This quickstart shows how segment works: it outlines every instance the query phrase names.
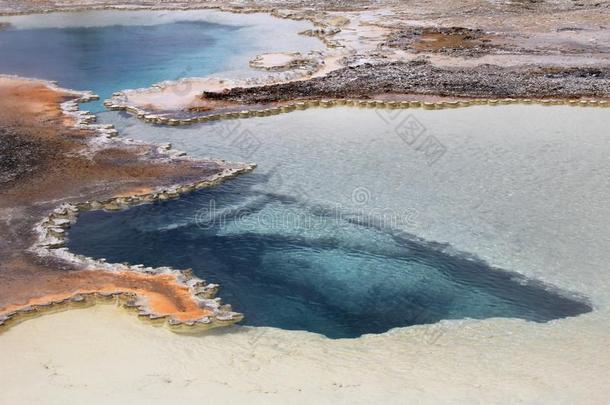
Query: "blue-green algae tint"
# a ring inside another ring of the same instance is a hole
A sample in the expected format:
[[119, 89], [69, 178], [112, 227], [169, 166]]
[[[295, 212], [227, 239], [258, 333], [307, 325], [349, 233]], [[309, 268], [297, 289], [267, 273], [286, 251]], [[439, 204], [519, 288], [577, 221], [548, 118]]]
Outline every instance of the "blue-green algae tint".
[[[236, 41], [240, 39], [238, 27], [199, 21], [185, 21], [165, 24], [143, 26], [133, 25], [118, 25], [98, 27], [49, 28], [27, 29], [8, 29], [0, 33], [0, 73], [6, 73], [58, 81], [61, 86], [81, 90], [91, 90], [100, 95], [101, 101], [117, 90], [146, 87], [158, 82], [196, 76], [204, 76], [223, 69], [227, 60], [242, 48]], [[94, 112], [104, 110], [100, 103], [87, 105]]]
[[24, 16], [0, 17], [0, 23], [9, 23], [8, 27], [0, 30], [0, 73], [58, 81], [60, 87], [92, 91], [100, 96], [101, 101], [88, 104], [85, 108], [95, 112], [103, 111], [102, 101], [120, 90], [148, 87], [162, 81], [219, 74], [225, 77], [249, 77], [266, 74], [249, 69], [248, 61], [257, 54], [274, 51], [295, 51], [306, 52], [324, 47], [318, 39], [297, 34], [310, 26], [307, 22], [278, 19], [262, 14], [232, 14], [209, 10], [189, 11], [95, 11], [56, 13]]
[[370, 333], [380, 333], [395, 327], [434, 323], [444, 319], [507, 317], [542, 322], [583, 313], [592, 310], [587, 304], [566, 297], [539, 283], [529, 281], [517, 274], [488, 267], [485, 263], [468, 257], [443, 253], [439, 246], [421, 241], [393, 229], [392, 224], [368, 219], [357, 213], [341, 211], [341, 207], [311, 205], [304, 199], [257, 191], [268, 178], [255, 172], [231, 181], [213, 189], [200, 191], [175, 201], [141, 206], [115, 213], [99, 211], [84, 213], [69, 234], [69, 247], [73, 252], [116, 262], [194, 269], [195, 273], [209, 282], [221, 284], [220, 296], [236, 310], [245, 313], [244, 324], [316, 332], [331, 338], [351, 338]]

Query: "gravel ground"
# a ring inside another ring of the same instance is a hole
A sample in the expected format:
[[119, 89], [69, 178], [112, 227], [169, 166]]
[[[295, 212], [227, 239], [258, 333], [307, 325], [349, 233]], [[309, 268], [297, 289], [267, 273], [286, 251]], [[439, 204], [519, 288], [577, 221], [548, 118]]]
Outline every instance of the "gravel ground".
[[4, 187], [13, 182], [39, 170], [43, 162], [48, 161], [53, 154], [53, 149], [42, 145], [38, 142], [28, 139], [19, 133], [20, 127], [5, 126], [0, 128], [0, 186]]
[[246, 103], [281, 101], [294, 98], [323, 97], [335, 98], [346, 97], [365, 98], [380, 94], [418, 93], [462, 97], [610, 97], [610, 70], [597, 68], [566, 68], [558, 69], [535, 67], [513, 69], [490, 65], [480, 68], [461, 68], [445, 69], [433, 66], [425, 61], [415, 61], [407, 63], [395, 62], [372, 66], [368, 64], [340, 69], [320, 78], [304, 81], [286, 83], [250, 88], [236, 88], [220, 93], [206, 92], [203, 97], [211, 99], [223, 99]]

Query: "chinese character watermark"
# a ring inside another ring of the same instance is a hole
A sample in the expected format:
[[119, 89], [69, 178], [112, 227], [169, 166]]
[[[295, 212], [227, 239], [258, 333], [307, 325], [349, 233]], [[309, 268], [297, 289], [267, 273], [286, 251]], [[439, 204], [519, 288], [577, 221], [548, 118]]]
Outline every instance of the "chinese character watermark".
[[405, 115], [403, 111], [390, 109], [375, 109], [376, 113], [387, 125], [391, 125], [395, 134], [407, 145], [424, 156], [428, 165], [433, 165], [446, 153], [447, 149], [434, 135], [428, 133], [427, 128], [412, 114]]

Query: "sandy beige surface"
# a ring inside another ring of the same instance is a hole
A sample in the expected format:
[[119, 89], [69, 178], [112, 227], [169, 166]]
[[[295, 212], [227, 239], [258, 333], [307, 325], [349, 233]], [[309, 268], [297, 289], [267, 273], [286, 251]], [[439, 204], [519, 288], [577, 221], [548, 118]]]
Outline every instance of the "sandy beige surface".
[[176, 335], [162, 328], [155, 328], [136, 321], [119, 309], [105, 305], [46, 316], [23, 324], [4, 333], [0, 341], [0, 378], [2, 382], [0, 404], [71, 404], [264, 403], [380, 403], [541, 404], [605, 404], [610, 393], [607, 378], [610, 339], [603, 330], [580, 333], [578, 325], [586, 326], [592, 315], [538, 325], [515, 320], [441, 323], [433, 327], [414, 327], [354, 340], [329, 340], [313, 334], [264, 328], [231, 327], [202, 337]]

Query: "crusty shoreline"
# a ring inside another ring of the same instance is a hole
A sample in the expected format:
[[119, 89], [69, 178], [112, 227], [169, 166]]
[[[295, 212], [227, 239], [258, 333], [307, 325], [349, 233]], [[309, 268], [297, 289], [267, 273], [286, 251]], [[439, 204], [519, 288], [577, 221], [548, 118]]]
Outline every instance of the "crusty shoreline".
[[[304, 76], [293, 71], [293, 79], [244, 82], [225, 80], [225, 85], [211, 84], [197, 78], [163, 82], [148, 89], [125, 90], [108, 100], [106, 106], [125, 110], [141, 117], [158, 114], [161, 119], [148, 119], [161, 124], [178, 125], [191, 118], [190, 123], [221, 118], [232, 118], [246, 111], [258, 111], [258, 115], [273, 114], [275, 109], [301, 102], [309, 103], [324, 100], [346, 100], [348, 105], [384, 107], [374, 101], [455, 102], [480, 104], [479, 99], [490, 100], [490, 105], [506, 99], [532, 100], [544, 104], [568, 103], [573, 100], [595, 101], [603, 105], [610, 100], [610, 49], [603, 44], [610, 36], [610, 28], [598, 24], [607, 4], [586, 1], [579, 5], [536, 3], [492, 3], [476, 0], [467, 0], [459, 11], [442, 1], [433, 1], [423, 6], [387, 1], [382, 3], [361, 1], [347, 5], [339, 1], [318, 4], [314, 9], [298, 0], [289, 3], [258, 0], [242, 2], [195, 1], [180, 3], [119, 2], [60, 4], [43, 10], [43, 5], [26, 2], [23, 10], [15, 13], [90, 10], [187, 10], [210, 9], [235, 13], [264, 12], [279, 18], [310, 21], [315, 27], [300, 34], [318, 37], [325, 45], [319, 64]], [[171, 95], [173, 106], [155, 104], [163, 94]], [[173, 86], [183, 86], [189, 84], [190, 93], [177, 96]], [[488, 16], [496, 16], [498, 20], [493, 24]], [[531, 16], [533, 9], [540, 16]]]
[[542, 99], [520, 98], [467, 98], [459, 99], [437, 96], [420, 98], [404, 96], [397, 99], [392, 97], [372, 99], [334, 98], [314, 98], [280, 101], [265, 103], [257, 103], [252, 106], [241, 104], [231, 106], [228, 102], [226, 108], [208, 110], [203, 113], [191, 113], [186, 116], [183, 112], [149, 111], [121, 100], [119, 95], [105, 101], [108, 109], [116, 111], [122, 111], [151, 124], [171, 126], [182, 126], [219, 120], [236, 119], [242, 119], [252, 117], [262, 117], [315, 108], [349, 107], [383, 109], [409, 109], [420, 108], [430, 110], [438, 110], [452, 108], [462, 108], [479, 105], [493, 106], [515, 104], [534, 104], [546, 106], [561, 105], [576, 107], [610, 107], [610, 100], [589, 98], [581, 99], [572, 99], [552, 98]]
[[[23, 144], [30, 150], [40, 150], [28, 171], [21, 171], [22, 162], [2, 168], [4, 177], [0, 218], [7, 223], [2, 232], [9, 244], [0, 247], [0, 331], [22, 321], [45, 313], [103, 302], [114, 302], [136, 311], [140, 319], [167, 326], [174, 331], [190, 333], [234, 323], [242, 319], [242, 315], [234, 312], [215, 297], [218, 287], [194, 276], [191, 271], [112, 264], [73, 254], [64, 247], [65, 231], [77, 218], [79, 212], [98, 209], [119, 210], [134, 205], [168, 200], [199, 189], [212, 186], [254, 168], [253, 164], [232, 164], [221, 161], [196, 161], [167, 146], [158, 146], [116, 139], [116, 130], [110, 126], [95, 124], [95, 116], [79, 110], [77, 104], [95, 98], [93, 94], [61, 89], [49, 82], [12, 76], [0, 76], [0, 91], [4, 110], [0, 118], [4, 133], [0, 141], [9, 143], [7, 152], [18, 155]], [[95, 165], [98, 155], [110, 154], [109, 165], [99, 164], [100, 173], [90, 178], [73, 180], [86, 165]], [[50, 145], [61, 151], [47, 156], [47, 141], [57, 142]], [[46, 140], [38, 139], [39, 127], [44, 127]], [[59, 174], [48, 166], [57, 165], [63, 166]], [[46, 189], [35, 183], [51, 183]], [[60, 197], [64, 188], [70, 197]], [[129, 181], [124, 185], [120, 180], [126, 176]], [[24, 142], [11, 145], [15, 138]], [[70, 184], [62, 188], [58, 181]], [[41, 103], [43, 97], [52, 99]], [[29, 189], [33, 182], [36, 190]], [[56, 201], [63, 201], [58, 207]]]

